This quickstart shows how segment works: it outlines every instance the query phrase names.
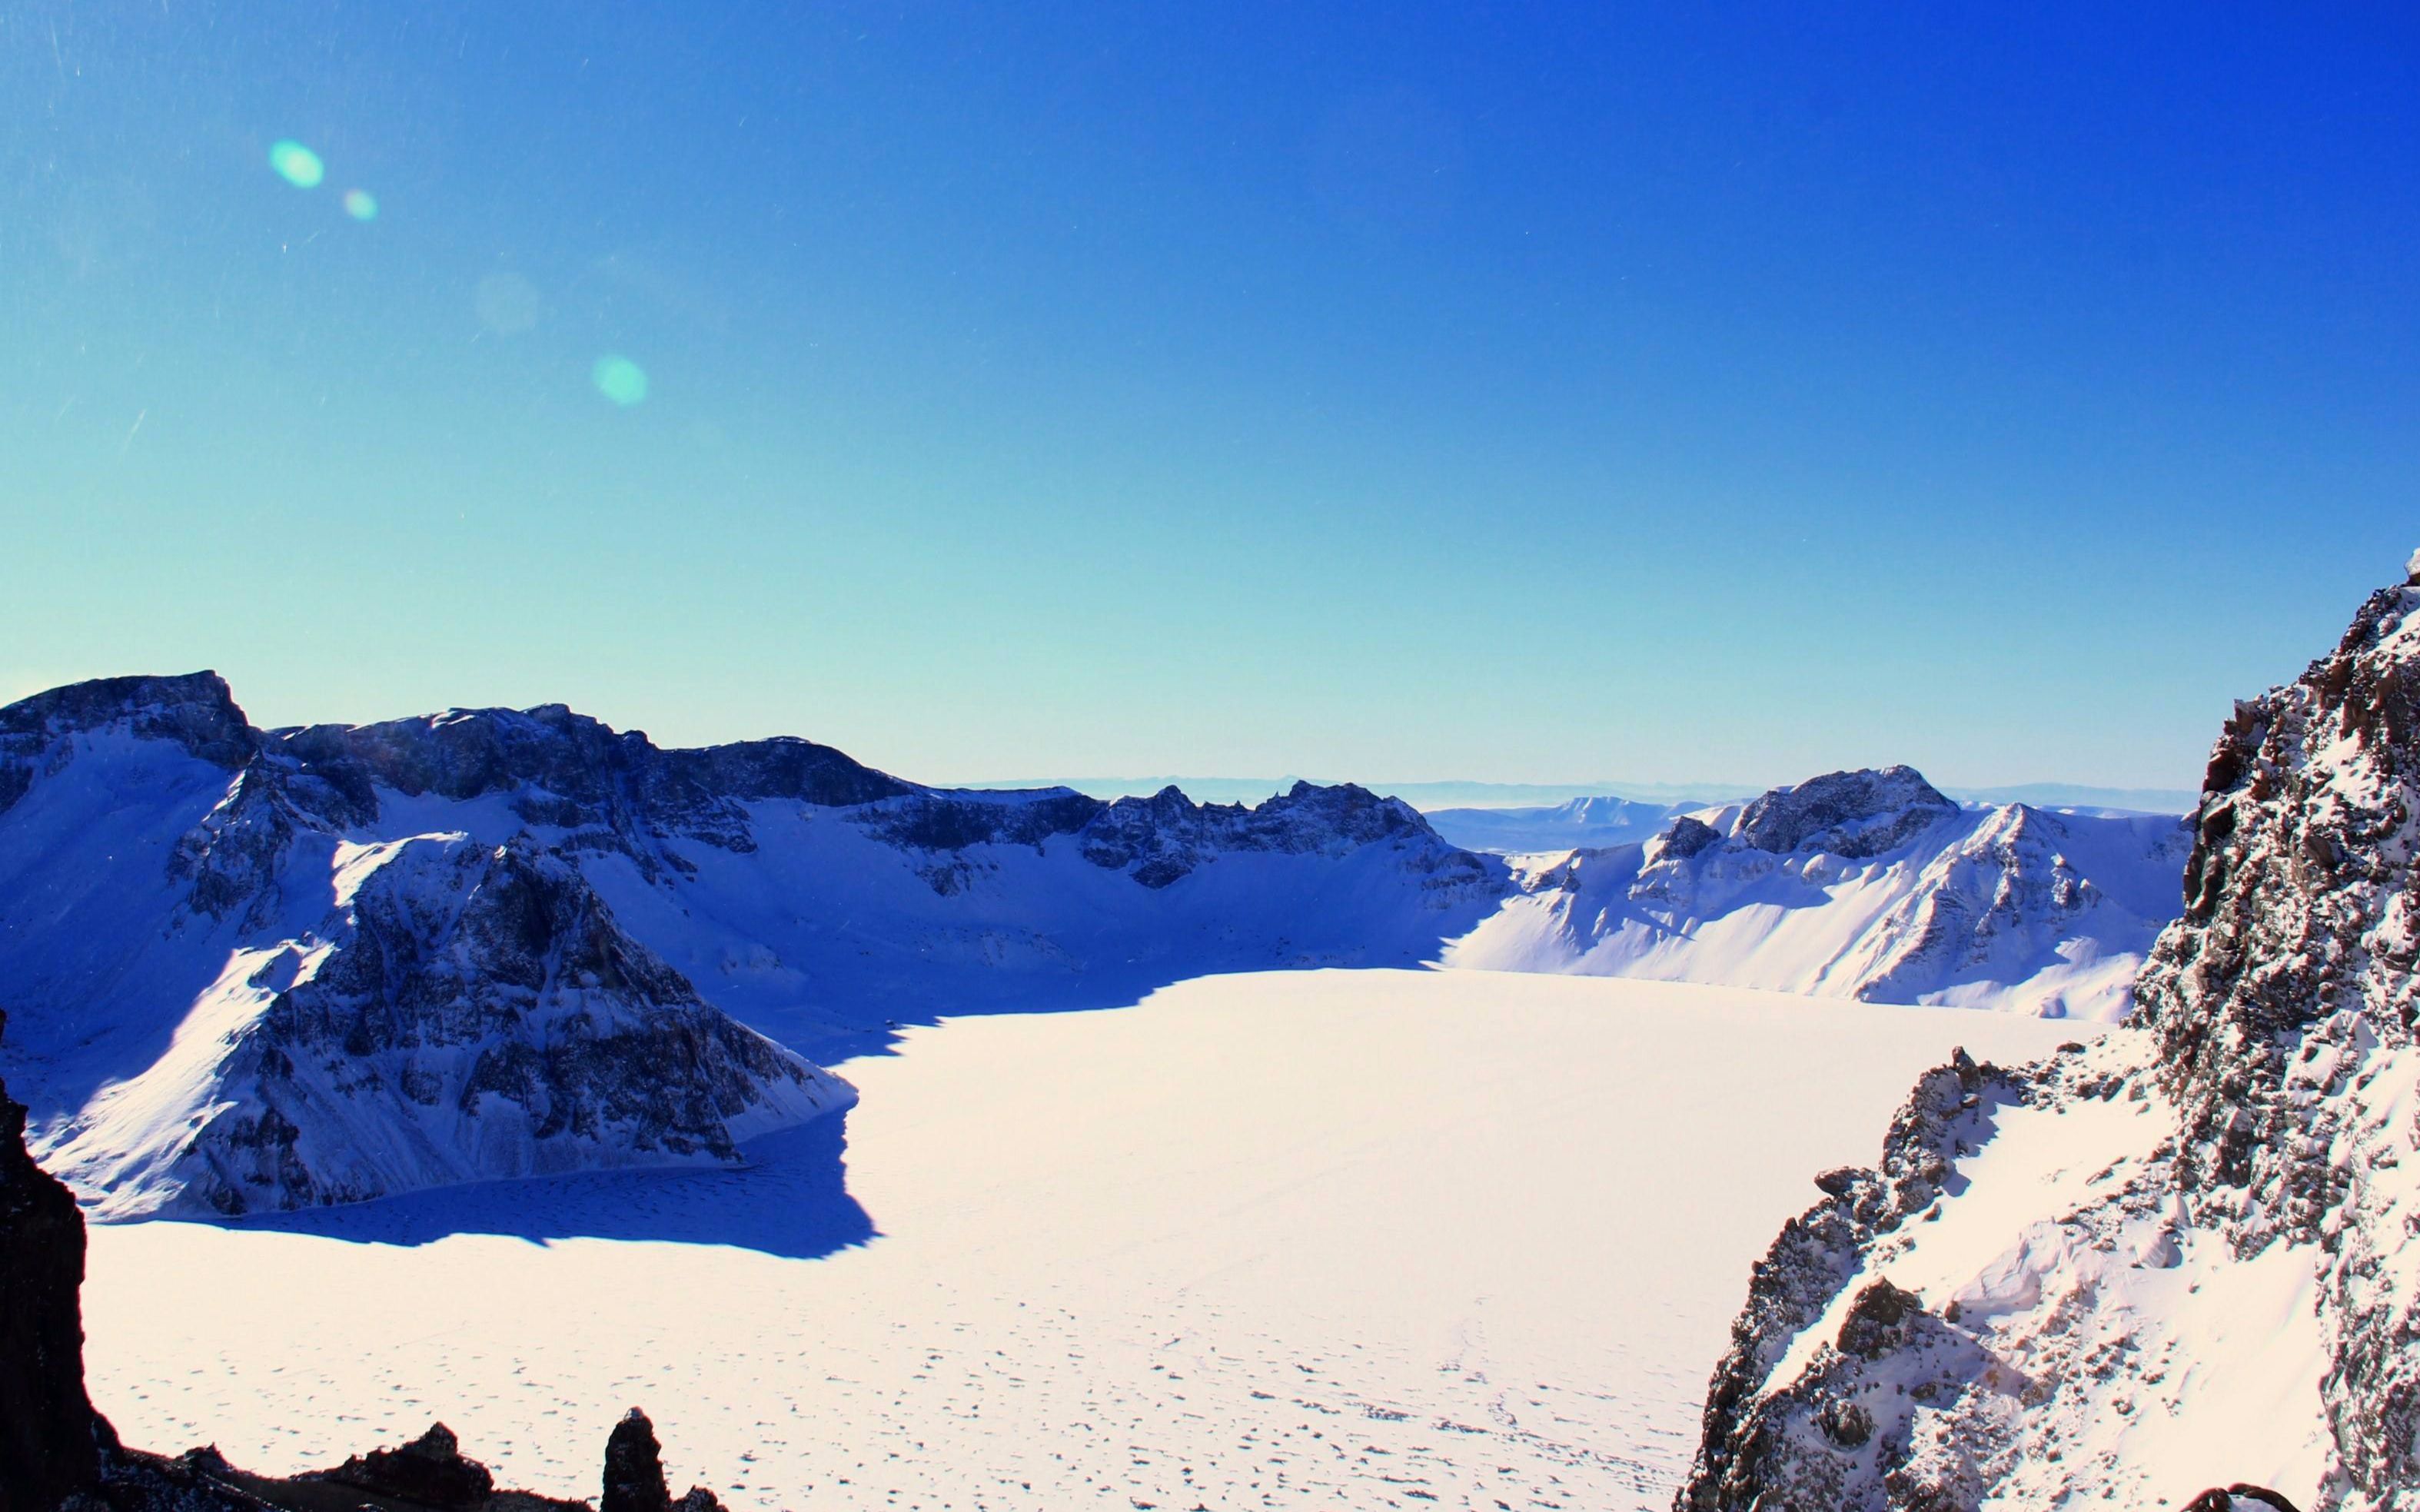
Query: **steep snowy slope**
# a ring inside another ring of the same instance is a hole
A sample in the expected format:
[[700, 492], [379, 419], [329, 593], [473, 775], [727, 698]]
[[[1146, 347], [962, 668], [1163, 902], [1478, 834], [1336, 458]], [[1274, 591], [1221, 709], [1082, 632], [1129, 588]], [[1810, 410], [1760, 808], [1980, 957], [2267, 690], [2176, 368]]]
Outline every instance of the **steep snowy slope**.
[[36, 1110], [43, 1157], [115, 1214], [316, 1205], [461, 1180], [623, 1164], [732, 1158], [736, 1139], [845, 1103], [847, 1088], [723, 1013], [812, 1053], [832, 1054], [892, 1022], [963, 1008], [1067, 1007], [1131, 999], [1153, 985], [1233, 966], [1408, 964], [1430, 958], [1501, 897], [1503, 866], [1448, 846], [1406, 806], [1352, 788], [1296, 788], [1254, 809], [1193, 805], [1173, 791], [1109, 805], [1070, 793], [970, 794], [916, 788], [802, 740], [670, 752], [559, 708], [470, 711], [370, 726], [254, 731], [213, 674], [81, 684], [0, 710], [0, 968], [20, 1029], [10, 1060]]
[[1650, 802], [1611, 795], [1582, 796], [1556, 806], [1500, 809], [1449, 809], [1429, 810], [1426, 817], [1441, 836], [1466, 849], [1510, 855], [1604, 847], [1647, 841], [1665, 829], [1676, 816], [1709, 805], [1699, 801]]
[[2203, 1485], [2252, 1480], [2320, 1512], [2420, 1509], [2420, 1174], [2419, 906], [2411, 890], [2420, 791], [2420, 558], [2410, 582], [2372, 595], [2337, 648], [2295, 683], [2237, 707], [2212, 754], [2188, 869], [2186, 914], [2162, 935], [2139, 981], [2140, 1025], [2044, 1063], [2011, 1072], [1963, 1061], [1926, 1078], [1892, 1130], [1878, 1171], [1842, 1170], [1823, 1180], [1827, 1198], [1785, 1230], [1758, 1272], [1713, 1390], [1683, 1509], [2179, 1505]]
[[1831, 774], [1703, 817], [1682, 815], [1652, 841], [1533, 862], [1516, 875], [1522, 892], [1446, 952], [1448, 964], [1714, 982], [1878, 1001], [1989, 1007], [2114, 1022], [2128, 1011], [2132, 979], [2158, 929], [2178, 911], [2178, 877], [2191, 833], [2176, 819], [2068, 816], [2020, 806], [1963, 810], [1907, 767]]
[[275, 767], [213, 677], [90, 684], [0, 710], [0, 960], [39, 1111], [45, 1162], [117, 1217], [164, 1210], [234, 1212], [367, 1197], [447, 1181], [593, 1166], [736, 1159], [736, 1141], [847, 1103], [846, 1086], [706, 1005], [686, 980], [627, 933], [573, 867], [520, 840], [494, 846], [445, 832], [365, 842], [336, 825], [343, 792]]

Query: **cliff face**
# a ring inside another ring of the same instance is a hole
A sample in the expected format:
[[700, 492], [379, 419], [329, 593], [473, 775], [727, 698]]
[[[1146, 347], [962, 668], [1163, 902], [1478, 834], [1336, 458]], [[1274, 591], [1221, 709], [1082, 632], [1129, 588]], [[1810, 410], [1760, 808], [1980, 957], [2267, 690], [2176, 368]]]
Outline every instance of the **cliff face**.
[[[1683, 1509], [1952, 1509], [2107, 1499], [2119, 1505], [2180, 1504], [2198, 1486], [2257, 1480], [2321, 1511], [2409, 1512], [2420, 1504], [2420, 1048], [2414, 1041], [2420, 922], [2412, 872], [2420, 850], [2420, 574], [2368, 599], [2337, 647], [2293, 683], [2238, 706], [2214, 748], [2184, 876], [2183, 915], [2159, 937], [2138, 980], [2135, 1024], [2040, 1065], [2009, 1072], [1962, 1066], [1930, 1078], [1890, 1134], [1883, 1171], [1827, 1174], [1824, 1199], [1789, 1227], [1759, 1270], [1711, 1394], [1695, 1471], [1676, 1504]], [[1912, 1165], [1939, 1173], [1914, 1184], [1889, 1174]]]
[[26, 1111], [0, 1087], [0, 1512], [43, 1512], [98, 1486], [105, 1428], [90, 1405], [84, 1387], [80, 1299], [85, 1250], [82, 1218], [69, 1190], [37, 1166], [23, 1144]]
[[2420, 1141], [2414, 1098], [2420, 915], [2412, 871], [2420, 842], [2420, 572], [2406, 584], [2374, 594], [2334, 650], [2293, 683], [2237, 707], [2213, 750], [2185, 880], [2186, 918], [2162, 939], [2141, 981], [2145, 1025], [2159, 1039], [2159, 1081], [2179, 1106], [2177, 1176], [2196, 1221], [2248, 1260], [2282, 1245], [2317, 1250], [2323, 1280], [2319, 1304], [2334, 1341], [2321, 1393], [2334, 1449], [2322, 1505], [2420, 1505], [2420, 1262], [2411, 1233], [2420, 1217], [2420, 1172], [2405, 1169]]

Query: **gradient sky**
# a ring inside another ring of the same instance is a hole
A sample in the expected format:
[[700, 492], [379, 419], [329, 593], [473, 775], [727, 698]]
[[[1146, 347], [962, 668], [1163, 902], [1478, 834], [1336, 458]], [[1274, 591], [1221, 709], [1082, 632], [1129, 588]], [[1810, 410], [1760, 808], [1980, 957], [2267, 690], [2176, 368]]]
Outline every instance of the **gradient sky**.
[[[382, 717], [458, 704], [565, 702], [671, 744], [802, 733], [927, 780], [1175, 770], [1412, 779], [1788, 780], [1843, 764], [1911, 761], [1940, 781], [2193, 786], [2228, 701], [2296, 673], [2420, 540], [2420, 37], [2402, 8], [2037, 5], [1993, 20], [1945, 6], [824, 6], [0, 4], [0, 698], [89, 675], [218, 667], [258, 723]], [[644, 400], [617, 406], [593, 381], [608, 354], [644, 370]], [[326, 164], [308, 191], [271, 171], [287, 138]]]

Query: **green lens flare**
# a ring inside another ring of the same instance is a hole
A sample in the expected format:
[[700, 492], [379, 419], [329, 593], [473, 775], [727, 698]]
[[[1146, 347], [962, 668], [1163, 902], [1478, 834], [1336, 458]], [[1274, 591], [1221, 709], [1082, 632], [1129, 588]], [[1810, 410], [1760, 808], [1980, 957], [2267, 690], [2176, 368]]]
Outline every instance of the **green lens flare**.
[[637, 405], [647, 396], [648, 382], [645, 373], [637, 363], [621, 355], [606, 355], [597, 362], [592, 372], [592, 379], [597, 391], [615, 404], [625, 408]]
[[269, 162], [273, 171], [294, 187], [308, 190], [316, 187], [324, 179], [325, 168], [319, 157], [310, 149], [297, 142], [286, 138], [273, 144], [269, 152]]
[[365, 223], [375, 219], [379, 212], [378, 199], [367, 192], [360, 189], [347, 191], [343, 198], [344, 209], [355, 220]]

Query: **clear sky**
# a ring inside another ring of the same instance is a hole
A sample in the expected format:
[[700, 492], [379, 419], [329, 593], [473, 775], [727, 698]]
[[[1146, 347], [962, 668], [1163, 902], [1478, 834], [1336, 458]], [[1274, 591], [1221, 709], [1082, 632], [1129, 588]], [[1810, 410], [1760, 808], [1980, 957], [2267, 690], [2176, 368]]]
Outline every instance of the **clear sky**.
[[924, 779], [1173, 771], [1412, 779], [1788, 780], [1838, 765], [1908, 760], [1942, 781], [2192, 786], [2229, 700], [2297, 672], [2420, 540], [2420, 39], [2402, 6], [1087, 6], [0, 4], [0, 697], [89, 675], [218, 667], [257, 722], [378, 718], [458, 704], [562, 702], [671, 743], [803, 733]]

